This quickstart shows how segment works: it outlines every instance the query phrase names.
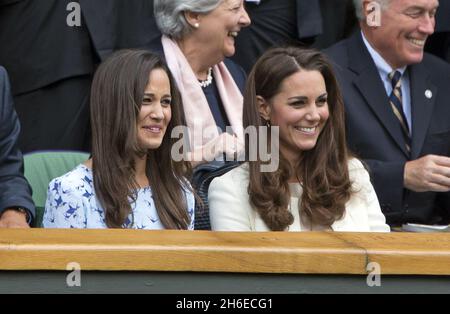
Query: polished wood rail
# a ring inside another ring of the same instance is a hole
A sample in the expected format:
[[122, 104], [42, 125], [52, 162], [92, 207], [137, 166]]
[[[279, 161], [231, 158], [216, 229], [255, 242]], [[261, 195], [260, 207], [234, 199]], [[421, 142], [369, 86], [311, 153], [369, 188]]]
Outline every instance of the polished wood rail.
[[79, 264], [82, 270], [119, 271], [214, 272], [304, 274], [367, 274], [367, 265], [371, 262], [379, 263], [383, 275], [411, 274], [420, 275], [450, 275], [450, 233], [413, 234], [409, 233], [369, 233], [303, 232], [242, 233], [195, 231], [153, 231], [131, 230], [72, 230], [38, 229], [22, 230], [0, 229], [0, 270], [66, 270], [68, 263], [75, 262]]

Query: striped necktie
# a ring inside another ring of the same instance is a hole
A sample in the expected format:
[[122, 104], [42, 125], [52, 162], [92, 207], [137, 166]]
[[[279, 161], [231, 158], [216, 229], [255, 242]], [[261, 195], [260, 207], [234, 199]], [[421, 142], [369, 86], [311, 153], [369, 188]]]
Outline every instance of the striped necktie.
[[402, 74], [398, 71], [392, 71], [388, 76], [391, 81], [392, 85], [392, 90], [391, 94], [389, 98], [390, 105], [393, 112], [400, 123], [405, 142], [406, 149], [408, 153], [410, 153], [411, 147], [411, 143], [410, 132], [406, 117], [405, 116], [402, 104], [401, 79]]

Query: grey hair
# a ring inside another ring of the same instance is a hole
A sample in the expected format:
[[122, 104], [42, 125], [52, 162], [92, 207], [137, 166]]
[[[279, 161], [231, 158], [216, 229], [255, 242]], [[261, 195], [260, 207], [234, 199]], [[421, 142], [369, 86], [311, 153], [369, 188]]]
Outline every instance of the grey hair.
[[[353, 3], [355, 8], [355, 12], [359, 20], [364, 20], [365, 18], [363, 10], [364, 10], [363, 5], [363, 0], [353, 0]], [[379, 3], [381, 7], [383, 10], [386, 9], [389, 5], [391, 0], [373, 0], [371, 1]]]
[[219, 6], [224, 0], [154, 0], [154, 14], [157, 25], [162, 34], [175, 39], [180, 39], [191, 32], [193, 28], [185, 19], [184, 12], [187, 11], [204, 14], [208, 14]]

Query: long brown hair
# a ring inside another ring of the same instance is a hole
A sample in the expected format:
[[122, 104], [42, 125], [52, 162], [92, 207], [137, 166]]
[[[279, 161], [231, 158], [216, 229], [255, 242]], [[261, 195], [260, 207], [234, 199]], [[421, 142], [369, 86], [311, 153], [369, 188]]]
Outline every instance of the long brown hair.
[[[254, 66], [248, 78], [244, 98], [244, 127], [266, 125], [259, 113], [257, 95], [269, 100], [279, 93], [283, 80], [300, 71], [319, 71], [325, 80], [330, 116], [324, 127], [314, 148], [310, 150], [299, 152], [300, 161], [294, 170], [280, 152], [280, 157], [278, 170], [274, 172], [260, 172], [262, 162], [258, 155], [258, 160], [249, 162], [250, 176], [248, 190], [251, 204], [271, 230], [276, 231], [284, 230], [293, 223], [294, 219], [288, 208], [290, 201], [289, 179], [293, 174], [302, 180], [303, 191], [299, 206], [302, 220], [313, 226], [322, 226], [329, 227], [337, 220], [343, 217], [345, 210], [345, 204], [352, 194], [347, 161], [350, 157], [346, 147], [343, 102], [331, 65], [321, 53], [316, 51], [292, 47], [270, 49], [264, 53]], [[250, 146], [246, 137], [246, 148]]]
[[[153, 197], [158, 215], [165, 228], [170, 229], [187, 229], [190, 223], [184, 191], [191, 190], [186, 178], [190, 173], [190, 164], [184, 161], [178, 162], [173, 161], [171, 157], [171, 148], [176, 140], [170, 137], [172, 130], [175, 126], [184, 125], [184, 120], [181, 99], [174, 80], [164, 61], [156, 55], [147, 51], [135, 50], [123, 50], [114, 54], [99, 66], [93, 80], [91, 98], [92, 150], [94, 184], [96, 195], [105, 211], [105, 220], [108, 227], [113, 228], [121, 228], [127, 218], [132, 212], [130, 200], [136, 201], [138, 185], [135, 179], [135, 156], [147, 154], [146, 174], [151, 184]], [[137, 122], [143, 99], [145, 89], [149, 82], [149, 73], [155, 69], [161, 69], [165, 71], [170, 81], [172, 103], [171, 108], [171, 119], [160, 147], [154, 150], [144, 151], [139, 147], [137, 137]]]

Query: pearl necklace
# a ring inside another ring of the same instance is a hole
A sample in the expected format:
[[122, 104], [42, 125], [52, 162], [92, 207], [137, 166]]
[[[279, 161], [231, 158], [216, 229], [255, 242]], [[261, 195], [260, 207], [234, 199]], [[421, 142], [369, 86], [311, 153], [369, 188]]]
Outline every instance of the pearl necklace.
[[206, 80], [198, 80], [199, 83], [202, 88], [205, 88], [211, 84], [213, 79], [212, 73], [212, 69], [211, 66], [208, 70], [208, 72]]

